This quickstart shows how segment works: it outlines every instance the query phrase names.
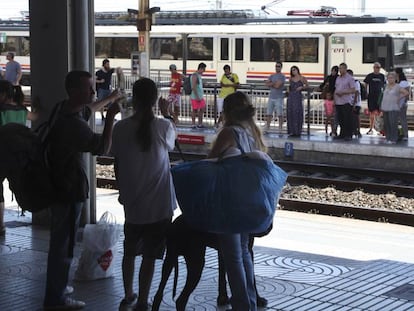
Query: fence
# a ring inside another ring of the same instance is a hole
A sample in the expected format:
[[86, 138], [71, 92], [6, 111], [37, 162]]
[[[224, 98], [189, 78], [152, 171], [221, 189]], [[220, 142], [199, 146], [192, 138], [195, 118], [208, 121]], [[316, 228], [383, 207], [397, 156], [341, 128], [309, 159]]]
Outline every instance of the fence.
[[[310, 90], [303, 93], [304, 101], [304, 130], [310, 133], [310, 128], [324, 125], [325, 121], [323, 100], [319, 97], [322, 93]], [[269, 93], [269, 89], [264, 89], [259, 86], [251, 84], [242, 84], [238, 90], [247, 94], [250, 98], [253, 105], [256, 109], [256, 123], [260, 126], [265, 125], [267, 105]], [[204, 98], [206, 101], [206, 110], [204, 116], [203, 122], [205, 126], [214, 126], [218, 118], [216, 107], [216, 101], [220, 88], [219, 83], [206, 83], [204, 86]], [[159, 89], [159, 95], [165, 98], [168, 97], [170, 73], [167, 71], [155, 71], [151, 73], [151, 79], [157, 82]], [[181, 125], [191, 125], [191, 104], [189, 95], [182, 95], [181, 99], [180, 114], [179, 121]], [[410, 130], [414, 129], [414, 106], [410, 101], [407, 115]], [[129, 76], [125, 75], [126, 87], [125, 91], [129, 96], [132, 92], [131, 87], [137, 78], [136, 76]], [[361, 125], [366, 123], [367, 116], [364, 115], [364, 109], [366, 102], [362, 103], [363, 108], [361, 111]], [[116, 76], [114, 74], [112, 85], [117, 86]], [[284, 116], [286, 119], [286, 99], [285, 97], [284, 110]], [[273, 120], [270, 127], [276, 129], [277, 126]], [[159, 114], [158, 107], [155, 107], [156, 113]]]

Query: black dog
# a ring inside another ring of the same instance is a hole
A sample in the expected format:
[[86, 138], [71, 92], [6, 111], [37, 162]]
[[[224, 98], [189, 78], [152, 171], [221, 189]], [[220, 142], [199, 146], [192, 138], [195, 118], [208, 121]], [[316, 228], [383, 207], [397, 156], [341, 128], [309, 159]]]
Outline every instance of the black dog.
[[[181, 215], [171, 224], [166, 243], [167, 250], [162, 269], [162, 277], [152, 305], [152, 311], [158, 311], [163, 297], [163, 292], [173, 268], [175, 267], [173, 294], [175, 298], [178, 274], [178, 256], [184, 256], [187, 268], [187, 273], [186, 282], [182, 292], [176, 301], [176, 307], [177, 311], [184, 311], [190, 295], [196, 287], [200, 279], [205, 262], [205, 252], [207, 246], [218, 250], [218, 240], [216, 234], [196, 231], [187, 225]], [[217, 305], [225, 305], [229, 303], [229, 299], [227, 294], [225, 272], [223, 260], [221, 256], [219, 251], [219, 273], [218, 288], [219, 294], [217, 300]], [[267, 300], [259, 296], [256, 289], [258, 307], [265, 307], [267, 304]], [[249, 241], [249, 249], [253, 257], [252, 249], [254, 237], [251, 237], [251, 241]]]

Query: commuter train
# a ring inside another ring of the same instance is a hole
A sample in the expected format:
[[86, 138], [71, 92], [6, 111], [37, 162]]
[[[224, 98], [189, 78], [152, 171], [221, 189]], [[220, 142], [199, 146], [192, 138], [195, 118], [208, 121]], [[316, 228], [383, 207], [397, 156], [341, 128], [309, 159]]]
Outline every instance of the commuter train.
[[[188, 73], [196, 70], [198, 63], [203, 62], [207, 64], [205, 80], [217, 81], [223, 72], [222, 67], [228, 63], [238, 75], [241, 83], [262, 83], [274, 70], [274, 61], [281, 61], [283, 65], [283, 72], [288, 75], [292, 65], [298, 66], [302, 74], [314, 85], [319, 84], [330, 70], [331, 66], [345, 62], [353, 70], [356, 77], [361, 79], [372, 70], [373, 63], [379, 61], [386, 72], [398, 67], [403, 67], [409, 78], [414, 78], [414, 23], [407, 21], [390, 21], [382, 23], [341, 23], [337, 24], [327, 23], [272, 23], [264, 21], [259, 23], [249, 23], [237, 25], [153, 25], [150, 36], [150, 72], [163, 72], [167, 77], [169, 64], [174, 63], [180, 69], [185, 68]], [[138, 34], [136, 26], [125, 25], [111, 26], [95, 26], [96, 69], [100, 67], [104, 58], [110, 59], [112, 67], [120, 66], [128, 73], [131, 69], [131, 53], [138, 50]], [[6, 62], [5, 56], [8, 51], [13, 51], [16, 55], [15, 59], [21, 63], [25, 74], [30, 73], [29, 50], [30, 39], [28, 30], [14, 30], [9, 26], [6, 31], [0, 27], [0, 65], [4, 66]]]

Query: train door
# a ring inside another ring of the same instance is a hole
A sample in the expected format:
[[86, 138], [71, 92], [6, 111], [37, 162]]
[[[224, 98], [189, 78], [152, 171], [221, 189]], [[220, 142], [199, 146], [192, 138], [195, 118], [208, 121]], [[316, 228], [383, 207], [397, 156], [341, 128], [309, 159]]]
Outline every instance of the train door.
[[245, 59], [246, 55], [245, 50], [245, 38], [239, 37], [227, 37], [219, 37], [218, 48], [219, 48], [217, 62], [217, 81], [220, 81], [221, 76], [224, 72], [223, 69], [224, 65], [228, 64], [231, 68], [232, 72], [236, 73], [239, 77], [240, 83], [245, 83], [246, 79], [246, 65], [247, 61]]

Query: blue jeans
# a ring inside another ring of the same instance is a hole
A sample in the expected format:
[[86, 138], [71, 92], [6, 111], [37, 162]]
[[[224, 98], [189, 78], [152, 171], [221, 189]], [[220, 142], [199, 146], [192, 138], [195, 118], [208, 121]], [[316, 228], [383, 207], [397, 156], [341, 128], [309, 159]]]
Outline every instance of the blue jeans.
[[232, 294], [231, 303], [233, 310], [242, 311], [257, 311], [256, 294], [254, 283], [254, 269], [252, 259], [248, 249], [249, 237], [249, 233], [242, 233], [240, 234], [219, 234], [220, 249], [225, 263], [229, 283]]
[[57, 203], [51, 207], [51, 218], [50, 237], [47, 270], [46, 290], [44, 302], [45, 306], [63, 305], [65, 301], [64, 291], [68, 282], [69, 271], [73, 256], [73, 250], [75, 242], [75, 235], [79, 224], [81, 212], [84, 203]]
[[107, 97], [111, 94], [111, 90], [101, 89], [101, 88], [97, 90], [97, 99], [98, 101], [103, 99]]

